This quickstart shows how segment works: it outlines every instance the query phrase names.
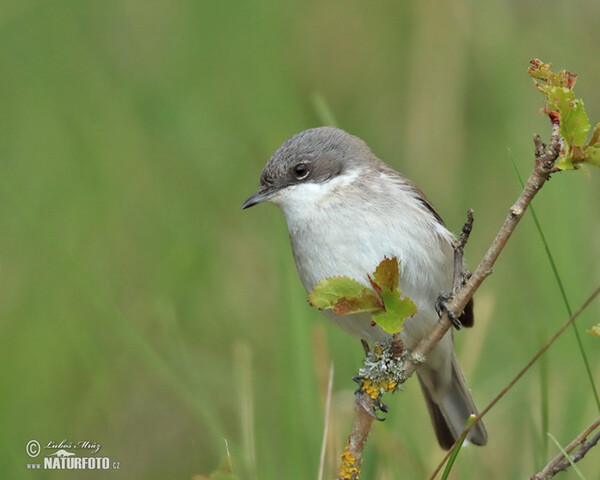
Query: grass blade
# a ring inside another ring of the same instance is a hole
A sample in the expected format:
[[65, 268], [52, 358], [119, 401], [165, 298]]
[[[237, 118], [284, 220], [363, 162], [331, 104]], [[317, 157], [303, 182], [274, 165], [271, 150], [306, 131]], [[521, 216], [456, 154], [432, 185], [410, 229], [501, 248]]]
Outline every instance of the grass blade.
[[[460, 451], [466, 437], [469, 431], [463, 430], [460, 439], [452, 453], [449, 458], [442, 476], [442, 480], [447, 480], [454, 463]], [[467, 420], [465, 427], [466, 428], [473, 423], [473, 420], [477, 417], [472, 414]]]
[[[542, 433], [549, 431], [549, 391], [548, 368], [548, 361], [546, 355], [542, 355], [539, 362], [540, 384], [541, 419], [541, 426], [542, 430], [541, 441], [542, 457], [544, 460], [547, 456], [548, 446], [547, 436]], [[545, 328], [544, 330], [542, 338], [546, 337], [545, 332]], [[543, 345], [543, 341], [539, 342]]]
[[573, 461], [570, 456], [564, 449], [557, 440], [551, 433], [547, 433], [547, 434], [552, 440], [553, 441], [564, 456], [564, 457], [568, 459], [573, 469], [577, 474], [581, 480], [586, 480], [582, 473], [581, 472]]
[[[566, 292], [555, 262], [535, 211], [533, 205], [528, 206], [539, 234], [556, 280], [562, 297], [569, 316], [574, 315], [567, 297]], [[583, 362], [589, 379], [595, 401], [599, 412], [600, 412], [600, 398], [589, 363], [587, 355], [585, 352], [578, 328], [575, 321], [572, 326]], [[516, 164], [514, 157], [511, 151], [511, 156], [512, 164], [522, 188], [524, 185], [523, 180]]]

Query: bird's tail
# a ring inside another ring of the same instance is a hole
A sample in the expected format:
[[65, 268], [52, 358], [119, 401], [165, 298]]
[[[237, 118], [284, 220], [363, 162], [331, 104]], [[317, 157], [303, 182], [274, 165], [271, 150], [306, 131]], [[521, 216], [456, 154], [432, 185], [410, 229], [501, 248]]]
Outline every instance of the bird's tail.
[[[435, 398], [427, 385], [436, 385], [437, 372], [428, 368], [426, 363], [417, 370], [417, 375], [425, 398], [436, 435], [440, 445], [444, 450], [449, 450], [464, 428], [467, 420], [471, 414], [477, 415], [478, 413], [457, 358], [454, 352], [452, 352], [452, 368], [450, 384], [448, 388], [441, 398]], [[487, 431], [480, 420], [467, 436], [467, 440], [476, 445], [485, 445], [487, 441]]]

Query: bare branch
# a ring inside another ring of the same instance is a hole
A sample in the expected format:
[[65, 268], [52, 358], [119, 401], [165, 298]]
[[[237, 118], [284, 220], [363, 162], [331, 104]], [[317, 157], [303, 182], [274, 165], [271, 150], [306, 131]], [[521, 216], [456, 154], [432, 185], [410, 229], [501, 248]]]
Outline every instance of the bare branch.
[[354, 408], [356, 415], [353, 427], [347, 443], [345, 452], [342, 456], [342, 462], [340, 466], [340, 471], [339, 480], [357, 480], [360, 476], [360, 467], [362, 459], [362, 453], [368, 437], [372, 423], [377, 418], [373, 413], [376, 407], [376, 401], [360, 389], [356, 394]]
[[[578, 435], [564, 449], [567, 454], [574, 450], [578, 446], [580, 447], [574, 455], [571, 455], [571, 461], [575, 463], [582, 459], [591, 448], [597, 444], [600, 439], [600, 432], [597, 432], [595, 436], [590, 440], [586, 441], [587, 437], [597, 428], [600, 427], [600, 416]], [[560, 452], [539, 472], [531, 477], [530, 480], [544, 480], [552, 477], [558, 473], [567, 469], [572, 463]]]
[[[494, 264], [532, 200], [554, 171], [554, 163], [558, 157], [560, 150], [560, 144], [558, 132], [558, 124], [553, 124], [551, 142], [547, 148], [542, 144], [539, 135], [534, 135], [535, 153], [535, 165], [518, 199], [510, 208], [503, 225], [475, 271], [462, 289], [460, 289], [448, 305], [449, 309], [459, 316], [467, 304], [486, 277], [490, 275]], [[406, 364], [407, 376], [411, 375], [421, 362], [433, 349], [452, 325], [445, 311], [431, 333], [416, 346]]]
[[[552, 337], [534, 356], [521, 370], [513, 379], [479, 414], [475, 419], [472, 424], [465, 428], [465, 432], [470, 431], [476, 423], [480, 421], [483, 417], [516, 383], [534, 364], [539, 358], [559, 337], [575, 320], [600, 293], [600, 285], [595, 290], [586, 300], [581, 306], [557, 331]], [[450, 456], [452, 452], [458, 444], [458, 439], [432, 474], [428, 480], [433, 480], [437, 475]]]

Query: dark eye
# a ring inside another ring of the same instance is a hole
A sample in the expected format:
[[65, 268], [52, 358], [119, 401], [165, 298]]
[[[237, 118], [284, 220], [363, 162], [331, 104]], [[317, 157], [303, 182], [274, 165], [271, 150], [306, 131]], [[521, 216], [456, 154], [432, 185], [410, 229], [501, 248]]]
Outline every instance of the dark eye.
[[305, 178], [307, 177], [309, 173], [309, 169], [307, 164], [303, 163], [298, 163], [300, 164], [296, 164], [293, 168], [293, 172], [295, 177], [300, 180]]

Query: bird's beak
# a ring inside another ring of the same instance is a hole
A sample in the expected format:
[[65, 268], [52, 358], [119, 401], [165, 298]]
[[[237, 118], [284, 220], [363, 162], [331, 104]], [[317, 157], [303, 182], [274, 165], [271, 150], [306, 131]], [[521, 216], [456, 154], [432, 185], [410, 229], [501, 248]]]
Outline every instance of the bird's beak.
[[257, 191], [242, 204], [241, 209], [246, 209], [263, 202], [269, 199], [277, 190], [270, 189], [262, 185]]

